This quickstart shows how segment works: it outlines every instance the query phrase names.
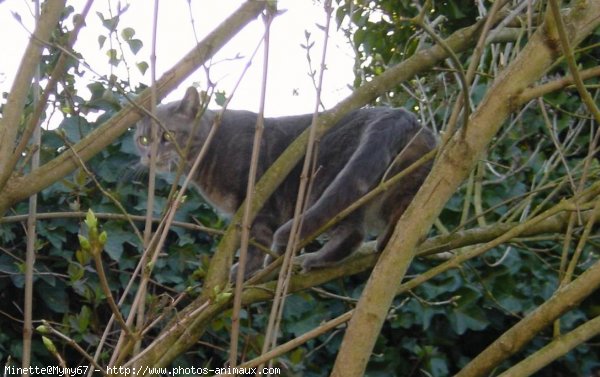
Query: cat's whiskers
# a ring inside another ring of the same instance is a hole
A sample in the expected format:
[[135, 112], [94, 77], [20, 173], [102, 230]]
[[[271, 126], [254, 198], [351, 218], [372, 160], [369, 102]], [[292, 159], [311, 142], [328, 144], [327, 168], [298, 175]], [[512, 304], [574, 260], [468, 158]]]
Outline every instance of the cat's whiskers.
[[139, 161], [133, 165], [128, 166], [121, 170], [121, 174], [119, 174], [120, 177], [117, 182], [117, 186], [121, 186], [123, 184], [127, 182], [141, 182], [147, 174], [147, 167]]

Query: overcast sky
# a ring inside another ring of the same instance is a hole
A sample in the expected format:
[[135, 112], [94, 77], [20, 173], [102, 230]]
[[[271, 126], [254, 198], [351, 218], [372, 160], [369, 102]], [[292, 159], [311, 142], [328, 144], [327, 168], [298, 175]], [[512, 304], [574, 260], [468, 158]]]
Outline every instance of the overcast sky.
[[[305, 50], [299, 46], [305, 41], [305, 29], [312, 34], [311, 38], [316, 42], [312, 50], [312, 63], [314, 68], [319, 67], [323, 34], [315, 24], [324, 24], [325, 16], [321, 5], [308, 1], [279, 1], [279, 8], [287, 11], [274, 20], [271, 31], [270, 68], [266, 113], [271, 116], [312, 112], [315, 105], [315, 91], [308, 74], [308, 64]], [[195, 40], [191, 20], [192, 16], [199, 41], [238, 7], [242, 1], [226, 0], [191, 0], [192, 11], [190, 16], [187, 0], [162, 0], [159, 5], [157, 78], [170, 68], [195, 45]], [[8, 92], [28, 39], [28, 31], [33, 29], [33, 17], [29, 8], [32, 2], [27, 0], [6, 0], [0, 4], [0, 21], [3, 36], [0, 41], [4, 55], [0, 62], [0, 91]], [[262, 21], [255, 20], [215, 57], [214, 61], [222, 61], [241, 55], [243, 59], [218, 63], [211, 70], [211, 79], [218, 82], [218, 88], [229, 93], [262, 35], [264, 28]], [[329, 44], [323, 101], [326, 107], [330, 107], [349, 94], [348, 84], [352, 82], [352, 54], [341, 31], [337, 31], [336, 22], [332, 20], [332, 33]], [[153, 0], [131, 0], [127, 11], [122, 15], [119, 28], [132, 27], [136, 32], [135, 37], [143, 40], [144, 46], [136, 56], [131, 56], [127, 59], [130, 67], [129, 74], [133, 81], [150, 84], [150, 71], [141, 77], [135, 67], [136, 62], [149, 61], [153, 12]], [[106, 54], [108, 43], [100, 50], [97, 36], [106, 31], [102, 29], [100, 17], [95, 12], [101, 12], [108, 18], [110, 14], [106, 1], [98, 1], [88, 16], [87, 25], [80, 34], [76, 47], [95, 71], [107, 76], [111, 71]], [[260, 92], [260, 80], [262, 68], [262, 52], [259, 52], [230, 107], [257, 111]], [[192, 83], [206, 84], [205, 73], [198, 71], [168, 97], [166, 101], [180, 98], [186, 87]], [[91, 76], [80, 82], [82, 88], [97, 77]], [[116, 73], [125, 79], [128, 75], [123, 66]], [[84, 1], [72, 2], [78, 13]], [[23, 26], [13, 17], [12, 12], [19, 13]], [[116, 1], [111, 10], [116, 13]]]

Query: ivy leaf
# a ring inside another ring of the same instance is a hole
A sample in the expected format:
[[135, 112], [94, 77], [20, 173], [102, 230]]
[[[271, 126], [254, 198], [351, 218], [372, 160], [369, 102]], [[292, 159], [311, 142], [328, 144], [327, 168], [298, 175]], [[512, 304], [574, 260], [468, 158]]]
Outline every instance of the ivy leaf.
[[121, 33], [122, 38], [127, 41], [131, 40], [135, 34], [135, 30], [132, 28], [131, 27], [127, 27], [122, 30]]
[[[57, 287], [53, 287], [41, 281], [37, 286], [37, 292], [40, 296], [40, 300], [51, 310], [56, 313], [60, 313], [63, 314], [69, 312], [69, 296], [67, 293], [66, 287], [60, 282], [57, 282]], [[59, 285], [63, 285], [60, 288]]]
[[227, 99], [226, 95], [224, 91], [217, 91], [215, 94], [215, 100], [216, 104], [220, 106], [224, 106]]
[[68, 141], [72, 143], [75, 143], [79, 141], [91, 131], [91, 127], [88, 121], [84, 118], [80, 116], [76, 115], [64, 118], [59, 127], [59, 130], [63, 131]]
[[114, 17], [110, 18], [104, 18], [104, 15], [100, 12], [96, 12], [96, 13], [101, 20], [102, 21], [102, 25], [111, 32], [115, 31], [119, 22], [119, 17], [118, 15]]
[[141, 40], [137, 39], [129, 39], [131, 40], [127, 40], [127, 42], [129, 46], [130, 49], [134, 55], [138, 53], [141, 48], [143, 47], [143, 43]]
[[103, 35], [99, 35], [98, 38], [98, 40], [99, 48], [102, 49], [107, 38]]
[[142, 61], [142, 62], [137, 63], [136, 65], [139, 71], [144, 75], [147, 70], [149, 67], [148, 63]]
[[109, 58], [109, 64], [116, 66], [119, 64], [120, 60], [116, 49], [109, 49], [106, 54]]
[[105, 247], [106, 252], [114, 261], [119, 262], [122, 258], [124, 244], [136, 245], [138, 244], [138, 240], [134, 234], [127, 227], [130, 225], [121, 225], [125, 222], [109, 221], [104, 224], [103, 229], [108, 235]]

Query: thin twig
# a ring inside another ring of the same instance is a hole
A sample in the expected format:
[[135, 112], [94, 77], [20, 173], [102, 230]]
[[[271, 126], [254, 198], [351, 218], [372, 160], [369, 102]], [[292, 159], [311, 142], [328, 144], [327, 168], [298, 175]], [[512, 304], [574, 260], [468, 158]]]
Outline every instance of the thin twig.
[[[29, 208], [27, 222], [27, 236], [26, 253], [24, 299], [24, 313], [22, 357], [22, 365], [25, 371], [24, 376], [29, 377], [29, 368], [31, 361], [31, 343], [33, 331], [32, 317], [33, 305], [33, 273], [36, 255], [37, 227], [36, 213], [37, 211], [37, 192], [29, 198]], [[31, 162], [31, 169], [33, 170], [39, 167], [40, 159], [41, 131], [37, 121], [35, 123], [33, 142], [34, 150]], [[40, 100], [40, 79], [41, 77], [40, 64], [38, 64], [34, 75], [33, 102], [34, 106], [41, 107]], [[35, 15], [36, 23], [39, 22], [40, 12], [40, 1], [35, 1]]]
[[50, 331], [51, 333], [67, 343], [68, 345], [72, 347], [81, 355], [93, 365], [97, 369], [101, 371], [101, 373], [105, 374], [107, 373], [105, 369], [95, 361], [93, 357], [82, 348], [76, 341], [64, 334], [57, 330], [48, 322], [44, 320], [42, 322], [44, 327]]
[[19, 142], [8, 162], [7, 169], [13, 170], [25, 149], [28, 145], [35, 128], [39, 126], [41, 115], [46, 108], [49, 96], [55, 89], [59, 79], [64, 75], [66, 65], [72, 55], [63, 52], [72, 47], [77, 39], [80, 30], [85, 24], [85, 20], [94, 0], [88, 0], [79, 16], [74, 18], [74, 27], [69, 33], [69, 39], [66, 47], [62, 50], [54, 68], [42, 93], [31, 117], [22, 134]]
[[[49, 212], [47, 213], [38, 213], [36, 216], [38, 220], [68, 218], [85, 218], [87, 212]], [[132, 221], [141, 222], [145, 222], [146, 216], [126, 214], [106, 213], [95, 213], [96, 217], [103, 219]], [[218, 229], [206, 227], [201, 225], [178, 221], [173, 221], [172, 225], [186, 229], [204, 232], [216, 235], [222, 235], [223, 231]], [[0, 219], [0, 224], [5, 223], [9, 223], [25, 221], [28, 215], [16, 215], [12, 216], [7, 216]], [[152, 218], [153, 223], [158, 223], [162, 220], [158, 218]]]
[[560, 9], [556, 0], [550, 0], [549, 4], [562, 47], [567, 63], [575, 85], [584, 103], [592, 114], [597, 123], [600, 123], [600, 110], [585, 86], [576, 63], [572, 48], [565, 27], [564, 22], [560, 13]]
[[[144, 250], [149, 250], [152, 233], [152, 220], [155, 200], [156, 162], [159, 142], [158, 131], [159, 126], [155, 120], [157, 112], [156, 63], [156, 47], [158, 27], [158, 0], [154, 0], [154, 5], [152, 29], [152, 38], [150, 60], [151, 85], [150, 106], [151, 113], [155, 116], [151, 118], [151, 131], [150, 162], [149, 168], [145, 226], [143, 236], [143, 244]], [[138, 304], [136, 318], [136, 328], [141, 332], [145, 319], [145, 300], [140, 300]], [[138, 354], [142, 343], [138, 340], [134, 347], [133, 355]], [[147, 285], [141, 284], [139, 289], [143, 291], [139, 294], [145, 298]], [[143, 278], [149, 279], [150, 269], [142, 269]], [[143, 253], [140, 264], [145, 265], [147, 253]], [[132, 278], [134, 280], [135, 274]]]
[[[252, 368], [263, 364], [296, 348], [312, 339], [313, 339], [333, 329], [350, 320], [354, 311], [349, 311], [325, 323], [310, 331], [267, 352], [254, 359], [239, 365], [239, 368]], [[225, 375], [217, 375], [221, 377]]]
[[331, 5], [331, 0], [325, 0], [324, 8], [326, 15], [326, 23], [324, 29], [324, 40], [318, 86], [316, 92], [316, 103], [311, 126], [310, 126], [307, 146], [301, 176], [299, 189], [290, 234], [279, 275], [276, 291], [271, 310], [262, 350], [263, 355], [276, 345], [278, 327], [276, 323], [281, 316], [283, 308], [283, 300], [286, 294], [291, 275], [292, 263], [292, 258], [295, 252], [298, 248], [299, 240], [300, 225], [307, 195], [306, 191], [308, 184], [307, 179], [312, 165], [313, 154], [316, 137], [318, 113], [325, 69], [326, 56], [328, 44], [330, 22], [333, 9]]
[[98, 243], [92, 241], [91, 250], [91, 254], [94, 260], [96, 266], [96, 270], [100, 283], [100, 285], [106, 297], [108, 303], [113, 315], [115, 315], [117, 321], [122, 328], [127, 334], [128, 336], [133, 337], [134, 335], [133, 333], [126, 323], [122, 315], [118, 306], [114, 300], [104, 269], [102, 259], [102, 249]]
[[259, 110], [257, 117], [247, 184], [244, 213], [242, 224], [240, 251], [234, 294], [233, 304], [230, 347], [230, 354], [229, 365], [234, 368], [237, 364], [238, 342], [239, 337], [240, 321], [239, 315], [241, 310], [243, 282], [244, 283], [251, 227], [251, 205], [254, 194], [262, 136], [264, 128], [264, 113], [266, 98], [268, 72], [270, 37], [270, 27], [276, 11], [268, 7], [263, 17], [265, 30], [263, 43], [264, 53], [262, 78], [259, 105]]

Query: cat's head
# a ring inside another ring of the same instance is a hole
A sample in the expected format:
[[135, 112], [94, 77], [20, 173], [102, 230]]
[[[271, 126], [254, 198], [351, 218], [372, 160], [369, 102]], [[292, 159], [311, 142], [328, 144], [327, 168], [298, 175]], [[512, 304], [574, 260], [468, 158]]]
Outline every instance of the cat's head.
[[[173, 102], [158, 106], [156, 113], [156, 117], [162, 125], [158, 127], [157, 136], [158, 143], [156, 165], [158, 171], [167, 172], [176, 170], [180, 160], [180, 154], [189, 139], [191, 130], [196, 118], [200, 105], [198, 92], [195, 88], [191, 87], [187, 89], [183, 100]], [[150, 117], [146, 117], [137, 124], [134, 135], [134, 141], [140, 156], [140, 161], [143, 166], [149, 166], [151, 153], [152, 141], [152, 122]]]

